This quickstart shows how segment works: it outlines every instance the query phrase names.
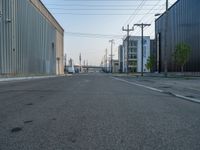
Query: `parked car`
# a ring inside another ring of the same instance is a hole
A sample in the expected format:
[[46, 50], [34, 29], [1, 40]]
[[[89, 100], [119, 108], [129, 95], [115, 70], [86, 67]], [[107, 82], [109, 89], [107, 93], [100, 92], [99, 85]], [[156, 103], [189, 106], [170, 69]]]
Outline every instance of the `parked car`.
[[73, 66], [72, 67], [68, 67], [68, 73], [70, 74], [74, 74], [75, 72], [75, 70]]

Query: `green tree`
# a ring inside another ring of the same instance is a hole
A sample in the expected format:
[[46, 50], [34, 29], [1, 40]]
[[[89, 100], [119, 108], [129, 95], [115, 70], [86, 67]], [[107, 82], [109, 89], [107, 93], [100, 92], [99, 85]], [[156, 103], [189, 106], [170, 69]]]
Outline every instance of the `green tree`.
[[177, 45], [174, 53], [174, 57], [176, 64], [180, 66], [181, 68], [181, 72], [185, 71], [184, 70], [184, 66], [187, 62], [189, 59], [189, 55], [190, 57], [191, 50], [190, 46], [185, 43], [181, 43]]
[[155, 58], [153, 56], [149, 56], [147, 60], [147, 61], [146, 65], [145, 65], [148, 70], [152, 70], [155, 64]]
[[147, 60], [147, 61], [146, 65], [145, 65], [148, 70], [152, 70], [156, 62], [154, 57], [153, 56], [149, 56]]

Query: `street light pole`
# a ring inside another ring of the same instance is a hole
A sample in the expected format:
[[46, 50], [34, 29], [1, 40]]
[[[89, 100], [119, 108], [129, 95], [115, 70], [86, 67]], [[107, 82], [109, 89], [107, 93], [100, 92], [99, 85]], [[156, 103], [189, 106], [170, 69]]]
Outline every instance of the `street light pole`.
[[149, 26], [152, 24], [147, 24], [141, 23], [143, 24], [134, 24], [134, 26], [138, 26], [141, 27], [141, 54], [142, 52], [141, 61], [141, 76], [143, 76], [143, 60], [144, 46], [143, 48], [144, 41], [143, 43], [144, 40], [143, 35], [144, 31], [144, 27]]

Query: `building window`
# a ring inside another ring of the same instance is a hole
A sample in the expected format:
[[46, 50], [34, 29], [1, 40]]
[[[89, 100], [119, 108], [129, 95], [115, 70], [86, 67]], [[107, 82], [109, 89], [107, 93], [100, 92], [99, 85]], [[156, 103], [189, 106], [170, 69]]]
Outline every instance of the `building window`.
[[134, 40], [130, 41], [130, 46], [133, 47], [137, 47], [138, 45], [138, 41], [132, 41]]
[[132, 61], [131, 64], [133, 66], [137, 66], [137, 61]]
[[143, 45], [147, 45], [147, 40], [144, 39], [143, 41]]
[[130, 52], [133, 53], [134, 49], [132, 48], [131, 47]]
[[137, 48], [133, 47], [135, 48], [130, 48], [129, 53], [135, 53], [136, 55], [137, 51]]
[[133, 51], [135, 53], [137, 53], [137, 48], [134, 48]]
[[137, 55], [135, 54], [130, 54], [129, 57], [131, 59], [137, 59]]
[[138, 41], [133, 41], [133, 46], [137, 47], [138, 45]]
[[144, 46], [143, 51], [143, 57], [146, 58], [146, 46]]
[[130, 44], [130, 46], [133, 46], [133, 41], [131, 41]]

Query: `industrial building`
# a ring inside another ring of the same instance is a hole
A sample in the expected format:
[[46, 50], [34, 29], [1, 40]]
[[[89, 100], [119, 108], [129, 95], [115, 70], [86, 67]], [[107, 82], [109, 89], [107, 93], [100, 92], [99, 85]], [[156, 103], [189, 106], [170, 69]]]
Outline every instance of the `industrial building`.
[[59, 74], [63, 74], [64, 72], [63, 58], [64, 48], [64, 44], [63, 39], [64, 35], [64, 31], [63, 29], [56, 20], [42, 3], [40, 0], [0, 0], [0, 75], [33, 75], [44, 74], [48, 75]]
[[123, 57], [124, 59], [124, 50], [123, 45], [119, 45], [118, 49], [118, 53], [119, 67], [119, 72], [122, 73], [123, 71], [124, 61]]
[[[119, 54], [119, 58], [123, 58], [123, 63], [122, 61], [123, 66], [122, 70], [124, 71], [122, 72], [127, 72], [127, 50], [128, 48], [128, 53], [129, 55], [128, 60], [129, 68], [129, 72], [141, 72], [142, 58], [142, 47], [141, 36], [130, 36], [129, 39], [129, 48], [127, 47], [128, 43], [127, 37], [123, 42], [123, 46], [122, 46]], [[144, 36], [143, 39], [144, 39], [143, 46], [143, 72], [149, 72], [149, 71], [146, 67], [147, 60], [150, 55], [150, 37], [148, 36]], [[121, 52], [122, 50], [123, 52], [123, 53]]]
[[153, 58], [155, 61], [153, 66], [150, 71], [153, 72], [157, 72], [157, 66], [156, 62], [157, 64], [156, 60], [157, 54], [156, 41], [155, 39], [151, 39], [150, 42], [150, 56], [153, 57]]
[[177, 44], [184, 43], [190, 46], [191, 48], [191, 54], [189, 60], [186, 64], [184, 68], [185, 73], [186, 72], [200, 72], [200, 21], [200, 17], [198, 17], [200, 6], [200, 1], [198, 0], [179, 0], [156, 20], [156, 38], [157, 44], [156, 42], [157, 48], [157, 69], [159, 72], [163, 72], [167, 70], [169, 72], [177, 72], [181, 71], [180, 66], [178, 66], [175, 62], [173, 55]]
[[119, 73], [119, 60], [117, 60], [113, 59], [112, 68], [113, 73]]

